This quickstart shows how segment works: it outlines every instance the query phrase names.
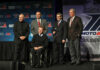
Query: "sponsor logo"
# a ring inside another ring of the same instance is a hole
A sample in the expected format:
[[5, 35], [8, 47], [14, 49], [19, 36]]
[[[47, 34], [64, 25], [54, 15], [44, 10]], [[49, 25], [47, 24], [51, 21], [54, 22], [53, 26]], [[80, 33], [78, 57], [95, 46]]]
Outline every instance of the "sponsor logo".
[[84, 27], [84, 29], [82, 35], [83, 36], [100, 36], [100, 14], [99, 13], [95, 14], [97, 13], [93, 14], [91, 14], [91, 13], [87, 15], [91, 16], [91, 18], [88, 22]]
[[15, 9], [15, 6], [8, 6], [8, 9]]
[[6, 36], [10, 36], [12, 34], [8, 32], [7, 31]]
[[1, 31], [0, 36], [4, 36], [4, 33], [2, 32]]
[[25, 8], [28, 9], [30, 8], [30, 5], [26, 5]]
[[36, 18], [36, 15], [30, 15], [31, 18]]
[[52, 33], [48, 33], [48, 36], [52, 36]]
[[9, 28], [13, 28], [14, 26], [14, 24], [9, 24], [8, 26]]
[[14, 18], [18, 18], [18, 15], [20, 14], [15, 13], [17, 14], [13, 14]]
[[51, 22], [49, 22], [48, 27], [52, 27]]
[[54, 16], [51, 14], [46, 15], [50, 18]]
[[26, 13], [25, 16], [25, 18], [29, 18], [29, 13]]
[[12, 15], [8, 14], [7, 13], [6, 18], [11, 18], [11, 16]]
[[7, 28], [7, 26], [6, 22], [0, 22], [0, 28]]
[[0, 7], [0, 9], [4, 10], [8, 8], [6, 7], [8, 6], [4, 5]]

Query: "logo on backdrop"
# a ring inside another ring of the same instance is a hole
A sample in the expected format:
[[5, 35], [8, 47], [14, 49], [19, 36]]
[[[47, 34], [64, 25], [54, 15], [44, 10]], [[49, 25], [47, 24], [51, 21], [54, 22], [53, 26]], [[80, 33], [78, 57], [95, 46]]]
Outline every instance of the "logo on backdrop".
[[7, 28], [7, 26], [6, 22], [0, 22], [0, 28]]
[[100, 36], [100, 14], [98, 12], [97, 14], [95, 13], [93, 14], [87, 14], [92, 17], [90, 19], [88, 22], [84, 27], [84, 30], [82, 34], [84, 36], [90, 35], [95, 36]]

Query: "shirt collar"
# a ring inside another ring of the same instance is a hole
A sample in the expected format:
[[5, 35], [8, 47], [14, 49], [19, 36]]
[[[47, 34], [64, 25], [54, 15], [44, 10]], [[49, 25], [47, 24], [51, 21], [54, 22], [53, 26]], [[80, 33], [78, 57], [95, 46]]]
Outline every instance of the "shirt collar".
[[36, 22], [40, 21], [41, 23], [41, 18], [36, 20], [38, 21]]
[[42, 37], [44, 35], [42, 34], [44, 33], [38, 35]]
[[59, 21], [57, 22], [60, 23], [61, 23], [62, 19]]
[[74, 16], [72, 17], [70, 18], [73, 19], [76, 17]]

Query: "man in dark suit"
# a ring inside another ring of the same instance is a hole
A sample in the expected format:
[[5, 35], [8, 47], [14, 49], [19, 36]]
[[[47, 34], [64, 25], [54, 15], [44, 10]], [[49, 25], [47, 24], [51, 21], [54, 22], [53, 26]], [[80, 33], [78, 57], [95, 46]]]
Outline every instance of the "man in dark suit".
[[44, 27], [44, 34], [46, 34], [48, 30], [48, 24], [46, 20], [41, 18], [41, 13], [42, 12], [38, 11], [36, 13], [36, 19], [31, 22], [31, 31], [33, 35], [38, 34], [38, 27], [40, 26]]
[[25, 15], [21, 14], [19, 16], [19, 21], [14, 24], [14, 31], [13, 29], [15, 37], [14, 39], [15, 45], [15, 58], [13, 58], [17, 61], [27, 61], [28, 56], [27, 58], [28, 52], [28, 43], [29, 29], [29, 24], [28, 23], [24, 21], [24, 16]]
[[[40, 26], [38, 29], [38, 34], [35, 34], [32, 40], [32, 50], [31, 48], [32, 54], [32, 67], [41, 67], [41, 61], [40, 63], [41, 57], [41, 55], [43, 55], [46, 47], [48, 47], [48, 36], [47, 38], [46, 34], [43, 33], [43, 30], [44, 28]], [[47, 63], [45, 61], [44, 59], [44, 63]], [[43, 58], [45, 58], [44, 56]]]
[[69, 45], [69, 49], [71, 57], [71, 64], [80, 64], [80, 41], [81, 35], [83, 28], [83, 26], [81, 18], [77, 16], [75, 16], [75, 9], [70, 9], [69, 12], [70, 18], [68, 18], [68, 35]]
[[62, 14], [61, 13], [57, 13], [56, 17], [57, 19], [58, 20], [54, 23], [53, 30], [53, 34], [54, 38], [53, 47], [53, 64], [57, 64], [58, 63], [63, 64], [64, 62], [64, 46], [66, 39], [67, 29], [66, 25], [67, 23], [66, 22], [62, 20]]

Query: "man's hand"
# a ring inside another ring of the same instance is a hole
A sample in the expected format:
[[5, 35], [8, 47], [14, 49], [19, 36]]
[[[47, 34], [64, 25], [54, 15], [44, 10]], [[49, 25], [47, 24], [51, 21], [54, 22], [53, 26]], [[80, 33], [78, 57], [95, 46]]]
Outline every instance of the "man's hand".
[[20, 36], [20, 39], [23, 40], [27, 37], [24, 36]]
[[53, 34], [57, 33], [55, 32], [57, 31], [53, 31]]
[[38, 50], [38, 47], [34, 47], [34, 50]]
[[34, 50], [38, 50], [44, 47], [40, 46], [38, 47], [34, 47]]
[[44, 47], [40, 46], [38, 48], [40, 49]]
[[65, 43], [67, 41], [63, 40], [62, 39], [62, 43]]

